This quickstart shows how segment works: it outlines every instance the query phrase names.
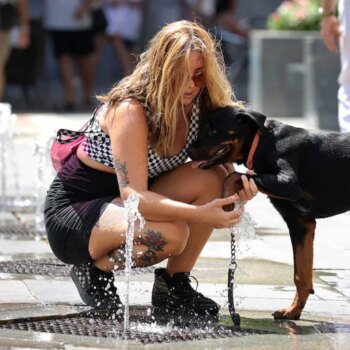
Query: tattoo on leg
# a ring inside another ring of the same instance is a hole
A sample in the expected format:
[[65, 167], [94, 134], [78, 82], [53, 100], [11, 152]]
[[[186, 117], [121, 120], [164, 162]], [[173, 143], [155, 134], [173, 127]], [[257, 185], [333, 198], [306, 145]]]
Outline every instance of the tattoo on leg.
[[156, 253], [162, 251], [163, 251], [164, 248], [168, 243], [164, 238], [161, 232], [160, 231], [156, 232], [152, 230], [147, 230], [144, 234], [145, 235], [141, 237], [140, 236], [139, 243], [146, 246], [147, 250], [142, 253], [139, 259], [149, 265], [153, 264], [157, 262], [157, 257]]
[[126, 260], [125, 253], [122, 249], [119, 249], [112, 251], [107, 254], [111, 261], [114, 263], [117, 270], [126, 268], [125, 267], [125, 262]]
[[117, 175], [118, 180], [119, 184], [120, 187], [124, 187], [128, 185], [129, 183], [128, 173], [126, 165], [126, 162], [122, 163], [116, 156], [114, 159], [114, 164]]

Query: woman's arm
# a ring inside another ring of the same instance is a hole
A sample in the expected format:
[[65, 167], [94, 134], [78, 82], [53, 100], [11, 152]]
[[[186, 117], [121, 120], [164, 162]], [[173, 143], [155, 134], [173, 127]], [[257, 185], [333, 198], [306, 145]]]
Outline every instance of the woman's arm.
[[19, 35], [18, 44], [20, 48], [24, 49], [28, 47], [30, 43], [30, 31], [28, 13], [28, 0], [19, 0], [17, 4], [17, 6], [19, 17], [19, 24], [20, 24], [19, 28], [20, 30]]
[[147, 186], [148, 178], [148, 127], [144, 111], [140, 104], [134, 100], [130, 100], [121, 103], [116, 107], [109, 111], [107, 117], [107, 123], [108, 133], [111, 139], [112, 149], [117, 177], [122, 200], [125, 200], [131, 193], [136, 192], [140, 198], [140, 211], [145, 218], [149, 220], [160, 221], [177, 221], [181, 220], [188, 221], [204, 222], [212, 225], [215, 227], [227, 227], [237, 222], [238, 214], [229, 213], [222, 211], [222, 206], [237, 200], [238, 196], [232, 196], [228, 198], [215, 200], [205, 205], [198, 206], [176, 201], [156, 193], [148, 190]]
[[341, 34], [340, 29], [340, 24], [338, 19], [335, 15], [335, 8], [336, 0], [322, 0], [321, 30], [321, 34], [323, 38], [324, 42], [326, 46], [331, 52], [336, 53], [340, 52], [338, 47]]

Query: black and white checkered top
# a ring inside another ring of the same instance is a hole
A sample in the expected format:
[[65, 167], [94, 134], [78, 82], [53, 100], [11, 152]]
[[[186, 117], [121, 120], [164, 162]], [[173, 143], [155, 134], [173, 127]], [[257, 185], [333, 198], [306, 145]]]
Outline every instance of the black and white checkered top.
[[[151, 178], [158, 176], [163, 173], [173, 169], [186, 162], [188, 158], [187, 149], [190, 144], [196, 139], [198, 133], [199, 123], [199, 109], [198, 102], [193, 104], [187, 139], [184, 148], [175, 156], [161, 158], [152, 147], [148, 144], [148, 176]], [[104, 133], [99, 124], [100, 119], [104, 116], [106, 110], [105, 106], [98, 111], [92, 124], [89, 129], [94, 132], [87, 134], [83, 146], [84, 151], [93, 159], [109, 167], [114, 167], [110, 137], [105, 133]], [[150, 118], [151, 114], [150, 106], [144, 101], [140, 101], [141, 105], [145, 108], [146, 118]]]

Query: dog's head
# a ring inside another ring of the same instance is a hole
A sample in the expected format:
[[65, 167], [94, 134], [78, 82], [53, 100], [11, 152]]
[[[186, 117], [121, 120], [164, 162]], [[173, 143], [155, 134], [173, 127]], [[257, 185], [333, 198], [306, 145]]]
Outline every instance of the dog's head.
[[195, 165], [203, 169], [207, 169], [220, 164], [231, 162], [243, 163], [245, 159], [244, 148], [246, 148], [246, 143], [251, 141], [252, 135], [253, 137], [258, 129], [263, 129], [266, 116], [248, 109], [227, 106], [212, 111], [205, 119], [200, 128], [197, 140], [188, 148], [188, 154], [191, 159], [195, 161]]

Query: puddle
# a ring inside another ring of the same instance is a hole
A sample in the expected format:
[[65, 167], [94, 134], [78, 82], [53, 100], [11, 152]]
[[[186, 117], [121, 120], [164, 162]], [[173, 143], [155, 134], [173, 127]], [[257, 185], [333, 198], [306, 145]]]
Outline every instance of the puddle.
[[288, 320], [276, 321], [272, 319], [267, 319], [263, 318], [261, 319], [245, 318], [241, 318], [241, 327], [251, 329], [264, 331], [276, 334], [287, 335], [307, 335], [319, 333], [318, 332], [313, 325], [300, 325], [293, 321]]

